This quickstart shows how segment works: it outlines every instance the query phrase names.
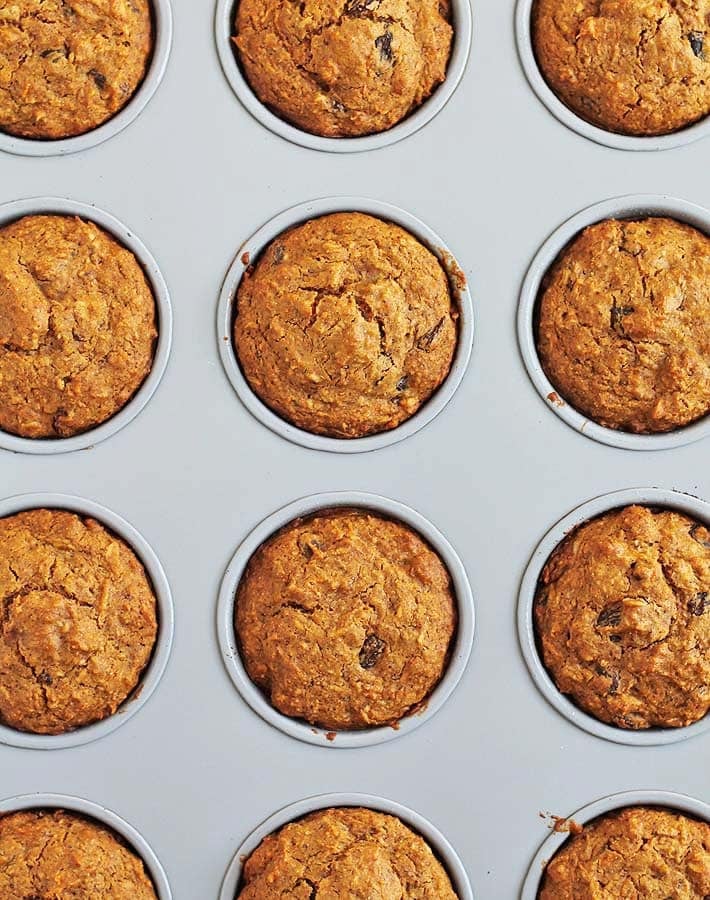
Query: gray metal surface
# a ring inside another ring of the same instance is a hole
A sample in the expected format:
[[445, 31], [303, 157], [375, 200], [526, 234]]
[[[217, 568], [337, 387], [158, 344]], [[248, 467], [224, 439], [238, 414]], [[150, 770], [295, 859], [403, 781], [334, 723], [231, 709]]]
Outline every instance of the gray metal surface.
[[[99, 147], [62, 159], [0, 158], [1, 199], [54, 194], [97, 204], [134, 230], [158, 261], [170, 289], [174, 315], [173, 350], [165, 375], [150, 403], [133, 422], [92, 450], [45, 458], [0, 453], [2, 495], [41, 490], [71, 493], [96, 500], [129, 520], [156, 550], [172, 585], [176, 616], [175, 642], [165, 676], [144, 709], [112, 734], [84, 747], [43, 753], [0, 746], [0, 797], [39, 790], [81, 795], [114, 810], [145, 835], [167, 871], [175, 900], [213, 900], [237, 845], [266, 817], [293, 800], [328, 791], [369, 792], [403, 803], [429, 819], [461, 855], [478, 899], [516, 898], [533, 855], [548, 832], [539, 811], [567, 814], [608, 793], [641, 788], [672, 790], [709, 799], [708, 735], [667, 747], [622, 747], [589, 735], [560, 716], [540, 695], [527, 672], [517, 642], [515, 615], [519, 581], [535, 546], [554, 523], [581, 502], [612, 490], [657, 484], [710, 497], [709, 441], [661, 452], [633, 452], [604, 446], [570, 429], [540, 399], [521, 364], [514, 325], [523, 274], [543, 240], [569, 216], [597, 201], [629, 193], [663, 193], [709, 206], [708, 140], [664, 152], [634, 153], [603, 148], [561, 125], [531, 92], [516, 56], [512, 3], [476, 2], [471, 58], [461, 85], [443, 111], [419, 132], [391, 147], [362, 154], [323, 154], [293, 145], [267, 131], [241, 108], [222, 73], [213, 43], [213, 9], [208, 4], [174, 0], [174, 46], [164, 80], [150, 104], [132, 125]], [[335, 489], [371, 491], [402, 501], [425, 515], [451, 542], [467, 567], [476, 605], [476, 637], [471, 660], [458, 688], [437, 716], [412, 733], [382, 746], [333, 752], [296, 741], [266, 724], [240, 699], [220, 659], [214, 622], [219, 584], [234, 549], [260, 520], [296, 497]], [[329, 454], [294, 446], [258, 423], [240, 404], [220, 364], [214, 333], [219, 286], [238, 246], [274, 214], [305, 199], [336, 194], [369, 196], [396, 204], [422, 219], [448, 243], [470, 279], [476, 315], [476, 337], [470, 368], [454, 398], [436, 420], [404, 442], [367, 454]]]

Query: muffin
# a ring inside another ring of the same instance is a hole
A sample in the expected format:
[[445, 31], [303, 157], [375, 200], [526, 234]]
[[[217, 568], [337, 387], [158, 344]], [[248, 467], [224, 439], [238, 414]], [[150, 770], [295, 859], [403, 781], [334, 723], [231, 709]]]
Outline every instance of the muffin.
[[582, 231], [561, 254], [543, 281], [537, 308], [537, 346], [541, 365], [559, 395], [583, 414], [607, 428], [642, 434], [667, 432], [698, 420], [710, 412], [710, 238], [692, 227], [667, 218], [655, 217], [639, 221], [606, 219]]
[[30, 215], [0, 229], [0, 429], [25, 438], [62, 438], [78, 434], [105, 422], [126, 405], [143, 383], [152, 366], [156, 336], [156, 306], [152, 291], [135, 256], [95, 224], [74, 217], [55, 215]]
[[245, 862], [238, 900], [271, 900], [275, 897], [366, 897], [370, 900], [397, 900], [408, 897], [424, 900], [453, 900], [457, 897], [447, 873], [423, 838], [408, 828], [398, 818], [368, 809], [354, 808], [330, 808], [315, 812], [266, 837]]
[[156, 597], [142, 565], [128, 545], [92, 519], [55, 509], [34, 509], [0, 519], [0, 722], [14, 729], [40, 734], [60, 734], [113, 715], [136, 687], [152, 653], [157, 635]]
[[361, 213], [347, 212], [322, 216], [281, 234], [261, 254], [254, 269], [245, 271], [237, 293], [234, 338], [236, 354], [247, 381], [259, 398], [281, 417], [300, 428], [318, 435], [340, 438], [356, 438], [393, 429], [412, 416], [428, 400], [448, 375], [456, 348], [458, 314], [446, 273], [434, 255], [410, 234], [398, 226]]
[[157, 895], [140, 858], [112, 831], [94, 820], [61, 810], [30, 810], [0, 816], [0, 895], [6, 900], [98, 900], [156, 900]]
[[542, 572], [534, 601], [534, 621], [543, 663], [560, 690], [587, 713], [602, 721], [624, 729], [671, 728], [687, 726], [704, 717], [710, 707], [710, 532], [706, 526], [678, 512], [641, 506], [630, 506], [608, 512], [579, 526], [565, 538], [549, 558]]
[[233, 42], [243, 71], [256, 96], [279, 117], [305, 131], [325, 137], [355, 137], [386, 131], [418, 108], [445, 78], [453, 38], [448, 0], [306, 0], [301, 4], [285, 0], [238, 0]]
[[37, 139], [61, 139], [83, 134], [104, 123], [128, 103], [143, 79], [153, 47], [151, 6], [149, 0], [71, 0], [14, 0], [0, 9], [0, 130], [18, 137]]
[[294, 520], [264, 543], [250, 559], [236, 594], [235, 627], [242, 659], [250, 677], [279, 712], [334, 731], [393, 724], [422, 706], [443, 675], [456, 625], [456, 607], [449, 574], [439, 556], [408, 526], [359, 509], [337, 509]]
[[533, 47], [542, 75], [563, 103], [583, 119], [610, 132], [639, 136], [655, 136], [677, 131], [710, 114], [710, 0], [623, 0], [535, 0], [531, 20]]
[[585, 897], [606, 900], [637, 897], [652, 900], [702, 900], [710, 895], [710, 825], [664, 808], [629, 807], [602, 816], [585, 826], [580, 833], [570, 837], [547, 865], [538, 896], [539, 900], [568, 900]]

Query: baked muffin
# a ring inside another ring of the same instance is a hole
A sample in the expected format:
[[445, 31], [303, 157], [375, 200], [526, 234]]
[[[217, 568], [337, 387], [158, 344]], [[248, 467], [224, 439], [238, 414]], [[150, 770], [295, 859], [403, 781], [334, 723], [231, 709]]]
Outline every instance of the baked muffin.
[[710, 114], [710, 0], [562, 0], [534, 0], [531, 24], [534, 51], [543, 76], [557, 96], [580, 117], [610, 132], [640, 136], [663, 135], [685, 127]]
[[694, 228], [671, 219], [655, 217], [637, 221], [604, 220], [586, 229], [565, 249], [546, 276], [539, 296], [537, 335], [539, 359], [550, 381], [564, 400], [603, 426], [629, 432], [650, 434], [669, 431], [697, 421], [710, 411], [710, 238]]
[[244, 374], [254, 392], [273, 411], [296, 426], [316, 434], [340, 438], [356, 438], [392, 429], [411, 417], [428, 400], [448, 375], [456, 348], [458, 312], [445, 271], [434, 255], [410, 234], [398, 226], [361, 213], [347, 212], [322, 216], [281, 234], [263, 251], [253, 271], [245, 271], [238, 290], [234, 328], [235, 350]]
[[236, 594], [235, 625], [242, 658], [249, 675], [279, 712], [331, 730], [345, 730], [393, 724], [423, 704], [444, 673], [456, 624], [456, 607], [449, 574], [438, 555], [411, 528], [362, 509], [335, 509], [293, 521], [269, 539], [252, 555]]
[[355, 137], [385, 131], [398, 123], [419, 107], [445, 78], [452, 40], [448, 0], [305, 0], [301, 4], [285, 0], [238, 0], [233, 42], [244, 73], [255, 95], [278, 116], [305, 131], [327, 137]]
[[155, 300], [142, 269], [134, 255], [95, 224], [74, 217], [54, 215], [32, 215], [0, 229], [0, 429], [27, 438], [65, 438], [88, 430], [111, 418], [132, 398], [147, 376], [152, 365], [157, 332]]
[[35, 509], [0, 518], [0, 722], [17, 730], [42, 734], [60, 734], [113, 715], [136, 687], [152, 653], [157, 634], [156, 598], [142, 565], [130, 547], [96, 521], [57, 509]]
[[61, 810], [32, 810], [13, 813], [0, 817], [0, 895], [6, 900], [95, 900], [156, 900], [157, 895], [141, 859], [111, 830], [94, 820]]
[[649, 900], [702, 900], [710, 895], [710, 825], [664, 808], [629, 807], [602, 816], [585, 826], [581, 832], [570, 837], [547, 865], [538, 896], [539, 900], [569, 900], [585, 897], [606, 900], [637, 897]]
[[275, 897], [366, 897], [370, 900], [397, 900], [416, 897], [420, 900], [454, 900], [457, 896], [443, 867], [423, 838], [408, 828], [396, 817], [362, 808], [330, 808], [315, 812], [266, 837], [245, 862], [238, 900], [271, 900]]
[[151, 6], [149, 0], [15, 0], [0, 7], [0, 130], [15, 136], [36, 139], [58, 139], [80, 135], [104, 123], [128, 103], [144, 77], [153, 46]]
[[582, 709], [602, 721], [626, 729], [685, 727], [702, 718], [710, 707], [710, 532], [705, 526], [678, 512], [641, 506], [630, 506], [612, 511], [579, 526], [562, 541], [544, 566], [534, 601], [534, 620], [543, 662], [560, 691], [568, 695]]

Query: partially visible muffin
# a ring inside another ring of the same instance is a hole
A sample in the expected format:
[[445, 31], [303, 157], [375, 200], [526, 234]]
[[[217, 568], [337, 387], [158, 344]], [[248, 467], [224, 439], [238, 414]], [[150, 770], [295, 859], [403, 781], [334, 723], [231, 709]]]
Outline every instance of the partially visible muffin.
[[252, 389], [266, 405], [289, 422], [312, 433], [339, 438], [356, 438], [393, 429], [413, 415], [436, 391], [450, 371], [457, 342], [458, 308], [452, 296], [446, 272], [432, 252], [401, 227], [355, 211], [322, 216], [281, 234], [261, 253], [254, 270], [245, 271], [237, 293], [234, 336], [237, 358]]
[[64, 215], [31, 215], [0, 229], [0, 429], [27, 438], [51, 438], [68, 437], [88, 430], [109, 419], [129, 402], [151, 370], [157, 333], [155, 299], [142, 268], [133, 253], [92, 222]]
[[258, 98], [278, 116], [305, 131], [327, 137], [354, 137], [386, 131], [418, 108], [445, 78], [453, 34], [447, 0], [306, 0], [301, 4], [285, 0], [238, 0], [233, 40], [239, 61], [249, 83]]
[[157, 895], [141, 859], [113, 831], [96, 821], [64, 810], [28, 810], [0, 816], [0, 896], [5, 900], [133, 900], [156, 900]]
[[645, 898], [649, 900], [703, 900], [710, 895], [710, 825], [668, 809], [647, 807], [629, 807], [602, 816], [586, 825], [581, 832], [570, 837], [547, 865], [538, 895], [539, 900], [571, 900], [575, 898], [594, 898], [598, 900], [618, 900], [622, 898]]
[[563, 102], [582, 118], [608, 131], [637, 136], [663, 135], [683, 128], [710, 114], [710, 0], [623, 0], [535, 0], [531, 23], [534, 48], [538, 64], [546, 81]]
[[710, 237], [690, 226], [669, 218], [655, 217], [638, 221], [606, 219], [587, 228], [566, 247], [543, 280], [537, 310], [537, 345], [541, 364], [558, 394], [582, 413], [605, 427], [636, 433], [660, 433], [683, 427], [705, 416], [710, 410]]
[[60, 734], [113, 715], [135, 688], [152, 654], [157, 635], [157, 602], [144, 568], [130, 547], [95, 520], [57, 509], [35, 509], [0, 518], [0, 722], [17, 730], [42, 734]]
[[456, 607], [449, 574], [439, 556], [410, 527], [363, 510], [340, 508], [293, 521], [263, 544], [250, 559], [237, 591], [235, 609], [235, 627], [246, 672], [280, 712], [328, 729], [345, 730], [393, 724], [422, 705], [444, 674], [456, 625]]
[[366, 897], [370, 900], [400, 900], [405, 897], [423, 900], [455, 900], [457, 895], [445, 870], [423, 838], [411, 830], [398, 818], [368, 809], [356, 808], [330, 808], [315, 812], [266, 837], [245, 861], [238, 900], [271, 900], [275, 897]]
[[710, 708], [710, 532], [706, 526], [676, 511], [629, 505], [584, 523], [569, 534], [551, 555], [542, 572], [534, 601], [534, 622], [543, 662], [560, 691], [568, 695], [579, 707], [602, 721], [624, 729], [669, 728], [687, 726], [705, 716]]
[[34, 139], [56, 139], [72, 137], [94, 129], [110, 118], [127, 104], [143, 80], [153, 46], [152, 12], [149, 0], [15, 0], [0, 7], [0, 129], [15, 136]]

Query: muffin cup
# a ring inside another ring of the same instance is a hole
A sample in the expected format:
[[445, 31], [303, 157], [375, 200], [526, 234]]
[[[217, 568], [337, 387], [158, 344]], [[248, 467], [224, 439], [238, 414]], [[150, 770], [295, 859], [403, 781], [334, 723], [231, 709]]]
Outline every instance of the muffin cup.
[[655, 728], [640, 730], [623, 729], [603, 722], [584, 711], [559, 690], [544, 665], [538, 649], [534, 625], [533, 610], [535, 594], [542, 571], [551, 554], [565, 537], [578, 526], [606, 512], [633, 504], [665, 508], [683, 513], [710, 527], [710, 504], [688, 494], [657, 488], [633, 488], [603, 495], [580, 505], [550, 529], [536, 548], [525, 571], [520, 588], [517, 613], [518, 638], [525, 662], [537, 688], [553, 707], [573, 724], [591, 734], [612, 742], [637, 746], [652, 746], [676, 743], [706, 732], [710, 729], [710, 713], [691, 725], [677, 728]]
[[607, 200], [591, 206], [573, 216], [556, 229], [543, 244], [532, 261], [522, 285], [517, 316], [517, 325], [519, 348], [529, 376], [540, 396], [552, 411], [576, 431], [600, 443], [626, 450], [658, 450], [672, 448], [691, 443], [707, 436], [710, 432], [710, 414], [692, 423], [669, 432], [653, 434], [637, 434], [605, 427], [587, 417], [558, 395], [556, 386], [548, 378], [539, 360], [535, 332], [535, 316], [541, 285], [547, 272], [567, 245], [585, 228], [609, 218], [632, 219], [654, 216], [666, 216], [690, 225], [710, 236], [710, 211], [684, 200], [660, 195], [629, 195]]
[[[471, 354], [474, 328], [473, 304], [467, 283], [454, 257], [437, 234], [412, 215], [390, 204], [361, 197], [342, 196], [318, 199], [294, 206], [271, 219], [240, 247], [222, 285], [218, 304], [217, 325], [218, 348], [227, 376], [242, 403], [252, 415], [273, 432], [294, 443], [310, 449], [342, 453], [359, 453], [382, 448], [398, 442], [414, 434], [434, 419], [450, 401], [464, 377]], [[398, 225], [410, 233], [434, 253], [449, 276], [452, 294], [459, 311], [457, 346], [451, 368], [443, 383], [415, 414], [393, 429], [364, 437], [349, 439], [334, 438], [311, 433], [292, 424], [270, 409], [253, 391], [241, 369], [235, 352], [233, 330], [236, 295], [244, 273], [259, 257], [268, 244], [284, 231], [308, 220], [336, 212], [361, 212]]]
[[75, 796], [52, 793], [33, 793], [0, 800], [0, 817], [17, 812], [42, 809], [59, 809], [76, 813], [106, 826], [122, 838], [141, 859], [152, 882], [159, 900], [172, 900], [172, 894], [166, 873], [152, 848], [141, 834], [132, 826], [114, 812], [93, 802]]
[[359, 137], [325, 137], [302, 130], [269, 110], [255, 94], [244, 75], [233, 48], [232, 37], [238, 0], [217, 0], [215, 19], [215, 41], [223, 71], [232, 89], [243, 106], [261, 125], [288, 141], [310, 149], [338, 153], [374, 150], [393, 144], [414, 133], [433, 119], [449, 101], [465, 72], [472, 40], [472, 13], [469, 0], [451, 0], [454, 29], [452, 48], [445, 79], [423, 103], [407, 117], [386, 131]]
[[74, 747], [90, 743], [111, 733], [130, 719], [144, 706], [155, 690], [166, 668], [172, 645], [174, 626], [174, 611], [169, 583], [158, 557], [143, 536], [131, 525], [116, 513], [90, 500], [59, 493], [29, 493], [0, 500], [0, 519], [30, 509], [45, 508], [63, 510], [94, 518], [122, 540], [133, 550], [145, 569], [156, 598], [158, 621], [158, 633], [153, 653], [136, 687], [115, 713], [102, 720], [62, 734], [49, 735], [24, 732], [0, 723], [0, 743], [26, 749], [50, 750]]
[[[590, 803], [573, 813], [569, 819], [580, 825], [585, 825], [600, 816], [613, 811], [635, 806], [663, 807], [710, 822], [710, 806], [702, 801], [674, 792], [655, 790], [637, 790], [614, 794]], [[533, 859], [524, 882], [519, 900], [535, 900], [542, 885], [542, 880], [548, 863], [570, 836], [566, 833], [553, 831], [542, 844]]]
[[[444, 536], [423, 516], [401, 503], [371, 494], [359, 492], [336, 492], [311, 495], [291, 503], [264, 519], [243, 541], [230, 561], [220, 588], [217, 615], [217, 627], [219, 646], [228, 674], [245, 702], [264, 720], [287, 735], [308, 743], [331, 748], [355, 748], [381, 744], [409, 733], [433, 717], [454, 690], [463, 674], [471, 652], [474, 633], [474, 605], [470, 585], [462, 562]], [[254, 552], [276, 532], [294, 520], [325, 510], [342, 507], [359, 508], [377, 513], [409, 526], [425, 540], [441, 558], [451, 577], [457, 604], [458, 623], [449, 661], [442, 678], [420, 710], [400, 720], [393, 726], [388, 725], [356, 730], [335, 732], [283, 714], [276, 709], [248, 675], [240, 656], [234, 624], [235, 595], [243, 573]]]
[[605, 130], [583, 119], [562, 101], [547, 83], [538, 65], [533, 46], [531, 20], [534, 0], [518, 0], [515, 15], [516, 40], [520, 62], [530, 86], [538, 98], [555, 118], [573, 131], [583, 137], [610, 148], [630, 151], [657, 151], [675, 148], [692, 143], [710, 134], [710, 115], [684, 128], [666, 135], [654, 136], [641, 136], [627, 135]]
[[40, 139], [17, 137], [0, 130], [0, 150], [15, 155], [38, 157], [63, 156], [90, 149], [119, 133], [137, 118], [150, 101], [160, 84], [166, 69], [172, 43], [173, 21], [170, 0], [150, 0], [154, 31], [154, 44], [145, 76], [127, 104], [104, 123], [83, 134], [72, 137], [56, 139]]
[[459, 900], [474, 900], [474, 895], [466, 872], [458, 855], [443, 835], [430, 822], [414, 811], [393, 801], [377, 796], [358, 793], [334, 793], [315, 796], [290, 804], [269, 817], [244, 840], [237, 850], [226, 872], [218, 900], [235, 900], [242, 876], [244, 863], [265, 837], [289, 823], [304, 817], [310, 813], [327, 808], [344, 807], [361, 807], [398, 817], [402, 822], [425, 839], [447, 872]]
[[131, 399], [109, 419], [90, 430], [64, 438], [26, 438], [0, 430], [0, 448], [19, 453], [46, 455], [89, 449], [117, 432], [134, 419], [146, 405], [159, 385], [167, 365], [172, 339], [172, 310], [167, 286], [156, 261], [141, 240], [116, 218], [99, 208], [73, 200], [50, 197], [42, 197], [9, 202], [0, 205], [0, 229], [25, 216], [55, 214], [81, 217], [103, 228], [123, 246], [134, 254], [148, 281], [155, 299], [158, 334], [152, 366], [145, 380]]

